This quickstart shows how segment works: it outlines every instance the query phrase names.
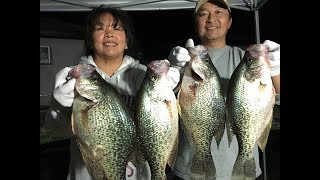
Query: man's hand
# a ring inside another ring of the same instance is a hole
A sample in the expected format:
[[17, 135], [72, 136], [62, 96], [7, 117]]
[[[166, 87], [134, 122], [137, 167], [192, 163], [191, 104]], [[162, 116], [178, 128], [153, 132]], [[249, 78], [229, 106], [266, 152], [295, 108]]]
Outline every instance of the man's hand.
[[76, 81], [77, 80], [73, 78], [69, 80], [67, 80], [67, 78], [69, 71], [73, 68], [69, 67], [65, 67], [56, 74], [55, 83], [55, 88], [53, 93], [53, 97], [57, 100], [55, 101], [59, 102], [62, 106], [67, 107], [71, 107], [74, 99], [74, 89]]
[[185, 48], [181, 47], [182, 46], [177, 46], [173, 48], [172, 49], [169, 55], [168, 59], [173, 67], [177, 68], [180, 72], [181, 73], [185, 72], [184, 71], [184, 67], [186, 63], [190, 61], [191, 57], [189, 56], [188, 51], [186, 48], [193, 47], [194, 45], [194, 43], [192, 39], [188, 39], [185, 45]]
[[177, 68], [170, 67], [168, 72], [167, 75], [169, 77], [169, 81], [170, 85], [172, 88], [173, 89], [177, 86], [180, 80], [180, 74], [178, 69], [177, 71]]
[[263, 44], [267, 46], [269, 49], [269, 53], [268, 57], [270, 61], [271, 67], [271, 77], [276, 76], [280, 74], [280, 44], [274, 42], [269, 40], [265, 40]]

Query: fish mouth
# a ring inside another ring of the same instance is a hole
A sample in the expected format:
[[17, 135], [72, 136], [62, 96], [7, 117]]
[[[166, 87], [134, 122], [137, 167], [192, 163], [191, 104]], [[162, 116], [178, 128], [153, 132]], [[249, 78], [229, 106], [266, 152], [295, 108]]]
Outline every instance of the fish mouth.
[[77, 92], [80, 92], [87, 91], [87, 92], [96, 90], [98, 89], [94, 86], [88, 86], [88, 83], [87, 82], [77, 81], [76, 84], [76, 88]]
[[262, 44], [254, 44], [247, 47], [246, 52], [246, 56], [249, 58], [253, 59], [257, 59], [261, 56], [263, 57], [267, 57], [268, 53], [269, 53], [269, 49], [266, 45]]
[[191, 60], [195, 58], [196, 56], [205, 57], [207, 55], [208, 51], [206, 47], [202, 45], [198, 45], [193, 47], [188, 48], [188, 52], [191, 58]]
[[170, 63], [169, 61], [165, 59], [166, 60], [154, 60], [148, 63], [147, 67], [151, 70], [153, 75], [160, 76], [163, 74], [166, 74], [169, 70]]
[[197, 81], [199, 81], [204, 80], [205, 76], [203, 74], [192, 69], [191, 74], [192, 78]]
[[259, 70], [262, 69], [263, 63], [258, 60], [255, 60], [260, 62], [257, 62], [248, 63], [249, 65], [247, 67], [247, 69], [255, 69]]
[[206, 58], [205, 56], [207, 55], [208, 51], [206, 47], [202, 45], [198, 45], [188, 49], [189, 54], [191, 58], [190, 62], [189, 62], [191, 69], [192, 73], [192, 77], [196, 80], [200, 81], [205, 79], [205, 74], [200, 70], [201, 68], [198, 64], [197, 66], [197, 62], [201, 62], [203, 60], [200, 60]]
[[196, 61], [199, 61], [196, 58], [199, 58], [197, 57], [192, 59], [190, 63], [191, 63], [191, 73], [193, 74], [191, 74], [194, 79], [200, 81], [200, 80], [204, 80], [205, 78], [205, 74], [202, 73], [200, 69], [199, 71], [199, 66], [196, 65]]
[[95, 66], [94, 66], [90, 64], [79, 64], [75, 66], [69, 71], [68, 76], [73, 78], [77, 79], [81, 77], [87, 77], [91, 76], [92, 72], [95, 70]]

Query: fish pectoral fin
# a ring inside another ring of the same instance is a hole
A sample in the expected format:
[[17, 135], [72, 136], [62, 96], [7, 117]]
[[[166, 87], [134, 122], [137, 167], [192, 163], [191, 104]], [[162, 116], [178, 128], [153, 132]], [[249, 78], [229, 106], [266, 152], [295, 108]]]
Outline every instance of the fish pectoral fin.
[[271, 122], [269, 122], [260, 136], [257, 143], [261, 150], [264, 152], [267, 142], [269, 134], [272, 124], [272, 117], [270, 121]]
[[77, 141], [83, 152], [86, 156], [95, 161], [98, 161], [104, 158], [104, 150], [103, 146], [98, 144], [94, 145], [89, 143], [90, 142], [82, 141], [78, 138]]
[[81, 153], [86, 155], [88, 157], [92, 159], [93, 159], [94, 155], [92, 153], [92, 146], [88, 143], [85, 142], [79, 138], [76, 139], [79, 147], [80, 150], [81, 148]]

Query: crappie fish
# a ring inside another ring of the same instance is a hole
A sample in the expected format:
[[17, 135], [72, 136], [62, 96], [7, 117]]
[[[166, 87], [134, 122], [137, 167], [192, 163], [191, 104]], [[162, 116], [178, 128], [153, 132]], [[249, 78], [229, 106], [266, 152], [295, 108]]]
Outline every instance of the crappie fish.
[[150, 167], [152, 179], [161, 180], [166, 180], [165, 168], [167, 164], [172, 167], [174, 165], [178, 144], [178, 136], [179, 106], [172, 88], [168, 82], [167, 73], [169, 69], [169, 60], [155, 60], [148, 63], [145, 77], [138, 93], [137, 98], [135, 114], [135, 121], [137, 128], [137, 135], [141, 144], [141, 149]]
[[225, 120], [226, 116], [225, 111], [225, 100], [223, 96], [220, 79], [220, 77], [209, 56], [207, 48], [201, 45], [197, 45], [188, 49], [191, 59], [184, 73], [181, 84], [181, 88], [178, 94], [178, 99], [181, 109], [182, 128], [188, 142], [194, 144], [195, 144], [196, 152], [191, 162], [190, 170], [192, 179], [215, 179], [216, 175], [216, 170], [210, 148], [213, 137], [215, 137], [218, 147], [222, 138], [225, 126]]
[[72, 122], [72, 130], [75, 136], [83, 158], [88, 170], [92, 177], [97, 180], [108, 179], [125, 179], [127, 164], [131, 157], [135, 139], [135, 126], [127, 108], [120, 94], [108, 83], [100, 76], [93, 65], [89, 64], [79, 64], [72, 69], [69, 74], [72, 77], [76, 78], [76, 83], [75, 87], [76, 91], [76, 95], [73, 103]]
[[227, 120], [231, 127], [231, 129], [227, 130], [229, 135], [233, 132], [235, 134], [239, 145], [239, 150], [237, 158], [233, 168], [232, 177], [233, 180], [239, 179], [255, 179], [256, 175], [254, 157], [254, 146], [257, 142], [262, 151], [264, 151], [271, 126], [272, 120], [273, 108], [275, 101], [275, 92], [270, 75], [270, 63], [267, 58], [268, 52], [268, 48], [262, 44], [253, 44], [246, 49], [243, 59], [233, 72], [229, 84], [226, 103], [227, 113]]

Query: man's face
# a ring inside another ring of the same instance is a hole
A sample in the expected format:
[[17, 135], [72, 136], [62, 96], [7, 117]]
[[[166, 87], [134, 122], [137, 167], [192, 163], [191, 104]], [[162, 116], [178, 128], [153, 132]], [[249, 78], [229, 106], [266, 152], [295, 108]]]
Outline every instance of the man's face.
[[230, 14], [228, 10], [215, 5], [209, 2], [206, 2], [200, 7], [195, 16], [195, 27], [197, 32], [201, 39], [206, 40], [212, 40], [225, 39], [226, 37], [227, 32], [231, 25], [232, 21], [231, 17], [230, 19]]

